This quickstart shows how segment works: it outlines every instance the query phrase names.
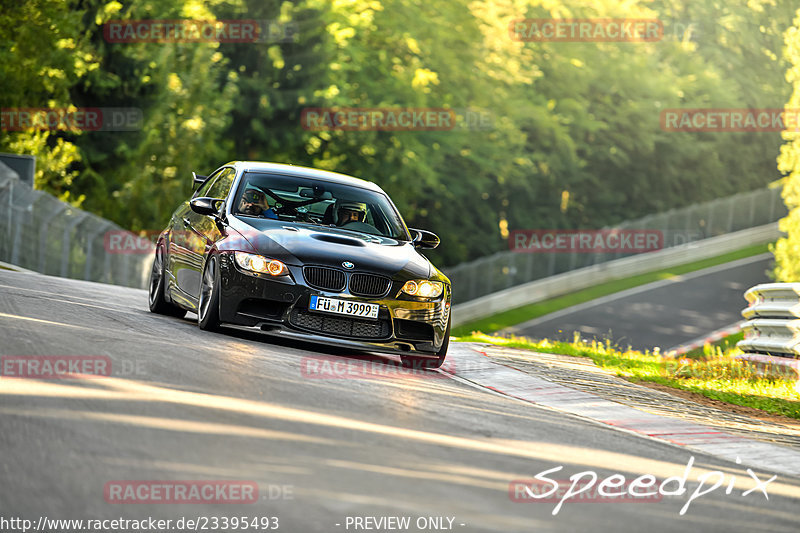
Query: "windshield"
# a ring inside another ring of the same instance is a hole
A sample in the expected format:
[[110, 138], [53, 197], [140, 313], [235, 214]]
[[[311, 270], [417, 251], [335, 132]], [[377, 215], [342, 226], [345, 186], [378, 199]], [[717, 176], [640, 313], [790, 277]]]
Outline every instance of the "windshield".
[[386, 195], [361, 188], [306, 177], [290, 176], [246, 171], [234, 199], [234, 215], [266, 218], [289, 222], [340, 228], [346, 230], [402, 240], [410, 240], [402, 219]]

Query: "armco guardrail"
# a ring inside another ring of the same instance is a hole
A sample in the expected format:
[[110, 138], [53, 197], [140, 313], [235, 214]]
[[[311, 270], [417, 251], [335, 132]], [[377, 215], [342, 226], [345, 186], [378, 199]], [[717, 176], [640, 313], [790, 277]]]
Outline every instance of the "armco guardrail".
[[748, 246], [775, 241], [781, 235], [776, 222], [762, 226], [748, 229], [654, 252], [647, 253], [607, 262], [553, 276], [514, 287], [453, 306], [453, 325], [456, 326], [501, 312], [590, 287], [597, 284], [704, 259], [735, 251]]
[[[776, 222], [788, 213], [781, 197], [781, 187], [769, 187], [651, 215], [640, 219], [626, 221], [610, 229], [627, 230], [658, 230], [663, 236], [663, 248], [671, 248]], [[544, 254], [536, 253], [523, 253], [507, 250], [485, 257], [443, 269], [453, 284], [453, 303], [460, 304], [527, 283], [631, 256], [631, 253], [585, 253], [581, 252]]]
[[63, 202], [45, 192], [33, 189], [27, 184], [21, 181], [14, 170], [0, 162], [0, 261], [25, 269], [56, 276], [95, 281], [137, 288], [146, 288], [153, 255], [148, 249], [138, 248], [132, 254], [108, 249], [106, 237], [112, 233], [141, 242], [134, 234], [125, 231], [116, 224]]
[[[750, 305], [741, 312], [747, 320], [742, 326], [745, 337], [736, 344], [744, 353], [737, 357], [753, 365], [763, 374], [773, 376], [786, 377], [797, 380], [800, 376], [800, 309], [800, 283], [770, 283], [758, 285], [746, 291], [745, 296]], [[800, 392], [800, 380], [796, 385]]]
[[750, 305], [741, 312], [747, 320], [742, 326], [746, 337], [736, 345], [743, 351], [749, 353], [755, 353], [793, 358], [800, 356], [800, 283], [772, 283], [758, 285], [748, 290], [744, 295]]

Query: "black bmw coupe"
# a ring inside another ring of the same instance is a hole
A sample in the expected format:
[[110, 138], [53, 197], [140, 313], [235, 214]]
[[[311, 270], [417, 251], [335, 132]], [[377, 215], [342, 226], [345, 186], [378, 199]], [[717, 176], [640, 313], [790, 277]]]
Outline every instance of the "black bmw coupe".
[[341, 344], [364, 350], [399, 353], [405, 366], [437, 368], [444, 362], [449, 344], [451, 291], [450, 280], [418, 251], [437, 247], [440, 239], [431, 232], [408, 228], [387, 194], [375, 183], [336, 173], [290, 165], [255, 162], [230, 162], [206, 177], [193, 175], [195, 193], [175, 211], [168, 227], [158, 237], [150, 280], [149, 305], [152, 312], [181, 317], [188, 311], [197, 312], [199, 328], [211, 330], [223, 323], [259, 328], [266, 332], [318, 342]]

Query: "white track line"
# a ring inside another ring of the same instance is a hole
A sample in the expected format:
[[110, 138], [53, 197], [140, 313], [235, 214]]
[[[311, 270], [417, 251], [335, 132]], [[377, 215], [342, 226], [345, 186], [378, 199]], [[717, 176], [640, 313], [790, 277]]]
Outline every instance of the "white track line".
[[656, 440], [666, 444], [706, 454], [734, 462], [741, 458], [741, 463], [753, 467], [800, 477], [800, 452], [785, 446], [766, 443], [723, 432], [713, 428], [678, 418], [653, 414], [601, 398], [595, 395], [551, 382], [495, 362], [476, 349], [465, 345], [456, 344], [451, 346], [448, 359], [453, 358], [453, 363], [445, 372], [463, 380], [500, 394], [597, 422], [625, 432]]
[[732, 268], [757, 262], [771, 257], [772, 253], [764, 253], [697, 271], [650, 283], [622, 291], [554, 312], [501, 330], [506, 332], [515, 333], [523, 329], [567, 315], [630, 296], [672, 284], [719, 272]]

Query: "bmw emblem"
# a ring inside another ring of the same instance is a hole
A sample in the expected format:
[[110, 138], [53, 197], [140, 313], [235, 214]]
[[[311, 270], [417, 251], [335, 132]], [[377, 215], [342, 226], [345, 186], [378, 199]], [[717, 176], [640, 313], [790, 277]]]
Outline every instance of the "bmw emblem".
[[355, 265], [351, 262], [350, 261], [346, 261], [342, 263], [342, 266], [347, 269], [353, 269]]

